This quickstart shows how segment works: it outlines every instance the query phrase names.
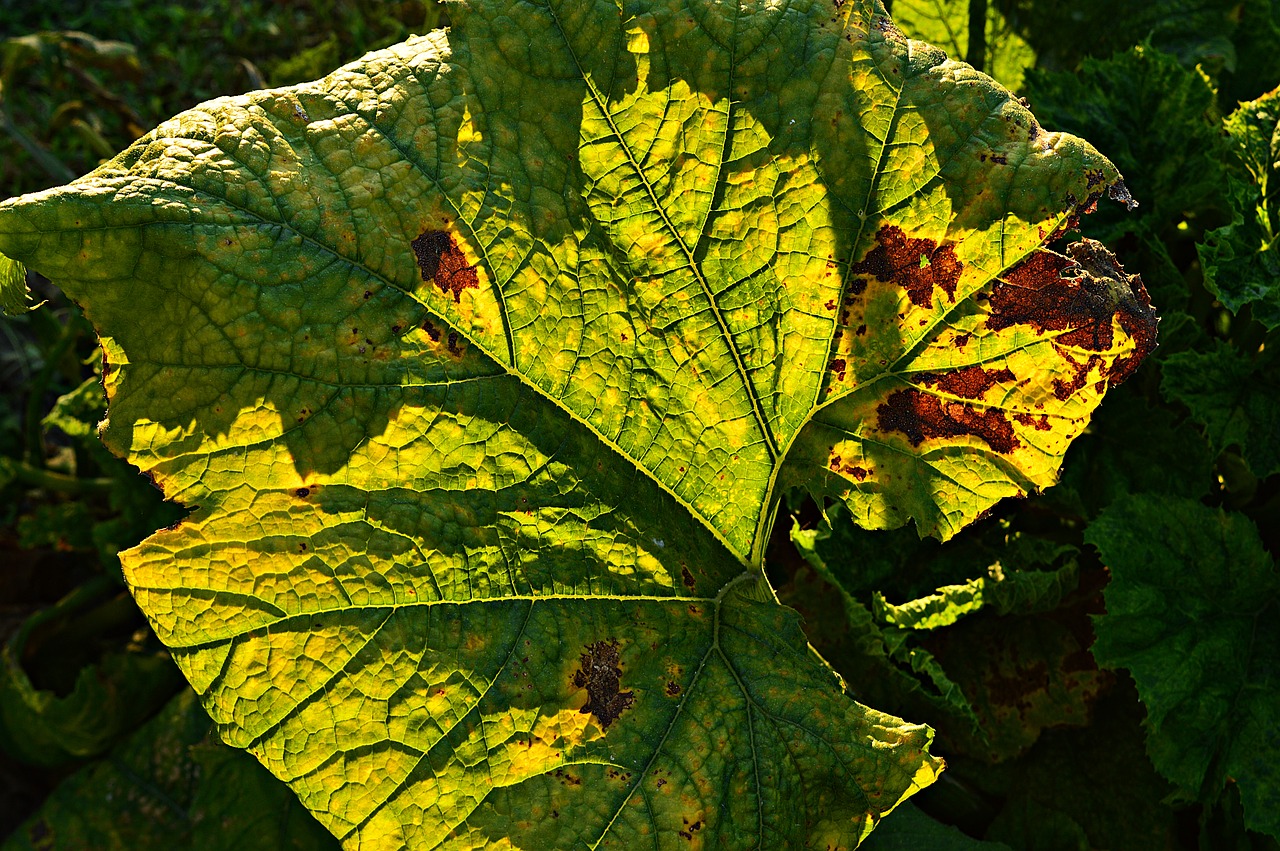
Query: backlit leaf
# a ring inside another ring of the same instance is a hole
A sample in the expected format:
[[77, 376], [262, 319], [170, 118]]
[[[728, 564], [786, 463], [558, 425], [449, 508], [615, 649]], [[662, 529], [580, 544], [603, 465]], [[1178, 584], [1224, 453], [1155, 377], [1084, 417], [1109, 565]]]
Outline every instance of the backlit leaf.
[[1248, 305], [1252, 307], [1252, 315], [1270, 329], [1280, 327], [1280, 251], [1276, 244], [1280, 234], [1280, 88], [1254, 101], [1241, 104], [1225, 122], [1225, 128], [1234, 145], [1234, 152], [1247, 173], [1244, 178], [1232, 181], [1232, 222], [1207, 234], [1204, 244], [1197, 246], [1204, 272], [1206, 286], [1234, 313]]
[[1043, 244], [1105, 193], [1126, 197], [1114, 166], [1080, 139], [1046, 130], [998, 85], [924, 44], [905, 40], [874, 2], [499, 3], [478, 1], [450, 7], [455, 27], [368, 56], [316, 83], [214, 101], [171, 119], [85, 179], [0, 206], [0, 250], [49, 276], [85, 307], [103, 342], [109, 411], [103, 438], [193, 513], [121, 557], [130, 586], [229, 743], [252, 750], [348, 847], [667, 847], [694, 840], [723, 847], [854, 847], [886, 811], [937, 775], [927, 731], [849, 701], [760, 571], [781, 492], [796, 488], [849, 504], [858, 523], [949, 536], [1001, 498], [1052, 484], [1060, 458], [1110, 384], [1125, 378], [1155, 343], [1155, 319], [1141, 284], [1095, 242], [1054, 255]]

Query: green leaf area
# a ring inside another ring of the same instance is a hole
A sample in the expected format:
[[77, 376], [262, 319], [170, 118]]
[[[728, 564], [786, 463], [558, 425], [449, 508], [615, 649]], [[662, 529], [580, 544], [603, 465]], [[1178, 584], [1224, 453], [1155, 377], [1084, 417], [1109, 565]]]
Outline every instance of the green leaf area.
[[[1087, 621], [1081, 609], [1076, 548], [1018, 533], [998, 534], [943, 545], [917, 539], [906, 530], [888, 534], [863, 532], [836, 515], [816, 529], [793, 528], [791, 537], [805, 564], [779, 587], [779, 596], [802, 612], [811, 641], [844, 677], [859, 698], [904, 715], [930, 717], [948, 754], [975, 758], [987, 764], [1007, 761], [1026, 752], [1047, 728], [1088, 723], [1090, 705], [1111, 676], [1100, 674], [1087, 655]], [[890, 576], [896, 590], [917, 598], [893, 605], [877, 590]]]
[[1219, 341], [1211, 352], [1183, 352], [1169, 358], [1163, 366], [1161, 388], [1165, 397], [1187, 405], [1193, 419], [1202, 425], [1211, 444], [1219, 452], [1230, 446], [1239, 446], [1243, 457], [1254, 474], [1261, 479], [1280, 471], [1280, 444], [1275, 437], [1280, 434], [1280, 385], [1277, 378], [1275, 349], [1265, 350], [1254, 359], [1250, 359], [1228, 344]]
[[1276, 243], [1280, 236], [1280, 88], [1252, 102], [1242, 103], [1225, 122], [1225, 129], [1233, 144], [1233, 152], [1246, 174], [1231, 181], [1233, 219], [1230, 223], [1207, 234], [1205, 243], [1197, 246], [1207, 287], [1234, 313], [1250, 305], [1253, 316], [1269, 329], [1280, 327], [1280, 250]]
[[1226, 782], [1237, 784], [1247, 827], [1280, 838], [1280, 754], [1275, 733], [1280, 721], [1280, 685], [1275, 674], [1280, 662], [1280, 637], [1275, 616], [1280, 600], [1280, 577], [1273, 559], [1263, 548], [1257, 527], [1246, 517], [1203, 506], [1195, 501], [1139, 496], [1117, 502], [1089, 526], [1085, 537], [1099, 550], [1113, 577], [1104, 593], [1108, 613], [1096, 619], [1097, 640], [1093, 651], [1100, 665], [1129, 669], [1147, 710], [1148, 752], [1156, 768], [1189, 796], [1213, 802]]
[[27, 271], [22, 264], [14, 261], [4, 255], [0, 255], [0, 313], [12, 316], [18, 316], [32, 309], [30, 293], [26, 280]]
[[166, 123], [75, 184], [0, 204], [0, 251], [47, 275], [83, 306], [103, 342], [110, 407], [103, 438], [192, 513], [121, 557], [131, 589], [229, 743], [252, 750], [349, 848], [678, 846], [691, 837], [720, 847], [853, 847], [891, 807], [937, 775], [927, 731], [850, 702], [763, 580], [761, 564], [781, 493], [794, 489], [847, 505], [856, 522], [948, 537], [1003, 497], [1044, 488], [1109, 385], [1125, 378], [1154, 344], [1154, 317], [1143, 287], [1094, 242], [1057, 255], [1042, 245], [1120, 179], [1112, 165], [1082, 140], [1048, 131], [992, 80], [899, 33], [876, 2], [501, 3], [476, 1], [450, 8], [456, 27], [370, 55], [314, 84], [212, 101]]

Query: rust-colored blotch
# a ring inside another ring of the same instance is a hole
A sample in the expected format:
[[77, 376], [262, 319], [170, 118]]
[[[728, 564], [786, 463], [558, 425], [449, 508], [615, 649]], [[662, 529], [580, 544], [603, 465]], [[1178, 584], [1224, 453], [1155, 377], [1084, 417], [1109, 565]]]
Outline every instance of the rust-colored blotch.
[[478, 277], [474, 266], [468, 264], [454, 237], [445, 231], [427, 230], [410, 242], [424, 281], [434, 281], [443, 292], [452, 294], [455, 302], [460, 302], [462, 290], [478, 287]]
[[912, 304], [932, 309], [934, 288], [939, 288], [953, 301], [963, 266], [950, 245], [940, 246], [932, 240], [908, 237], [900, 227], [885, 224], [877, 233], [877, 243], [862, 261], [850, 267], [852, 272], [869, 275], [887, 283], [894, 283], [904, 288]]
[[1006, 455], [1021, 446], [1012, 425], [1002, 411], [994, 409], [980, 410], [967, 403], [943, 400], [913, 388], [894, 391], [877, 409], [878, 425], [883, 432], [901, 432], [913, 446], [918, 446], [926, 439], [971, 435], [981, 438], [995, 451]]
[[592, 715], [605, 730], [627, 709], [634, 703], [635, 697], [631, 691], [622, 691], [620, 680], [622, 673], [620, 666], [619, 645], [616, 640], [596, 641], [588, 646], [580, 656], [581, 667], [574, 675], [572, 683], [577, 688], [586, 688], [589, 702], [579, 711]]

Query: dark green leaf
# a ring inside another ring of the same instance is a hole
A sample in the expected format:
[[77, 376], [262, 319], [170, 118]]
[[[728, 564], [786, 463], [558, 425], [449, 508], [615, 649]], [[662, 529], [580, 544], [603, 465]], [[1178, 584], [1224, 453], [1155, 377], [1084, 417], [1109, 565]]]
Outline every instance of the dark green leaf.
[[1280, 234], [1280, 92], [1279, 88], [1255, 101], [1242, 104], [1225, 122], [1235, 156], [1243, 166], [1244, 175], [1231, 181], [1232, 222], [1206, 234], [1205, 242], [1198, 247], [1206, 285], [1233, 313], [1251, 305], [1253, 316], [1269, 329], [1280, 327], [1280, 248], [1276, 244]]
[[3, 851], [172, 851], [337, 851], [337, 841], [316, 822], [285, 785], [275, 779], [249, 755], [216, 742], [210, 721], [189, 689], [172, 700], [159, 715], [111, 752], [110, 758], [86, 766], [59, 785], [42, 807], [3, 844]]
[[[100, 754], [168, 699], [178, 687], [182, 677], [166, 654], [144, 646], [108, 649], [101, 658], [67, 672], [38, 672], [66, 686], [64, 693], [35, 685], [26, 667], [28, 644], [36, 633], [47, 643], [62, 637], [49, 632], [62, 626], [70, 641], [94, 643], [99, 637], [93, 627], [93, 603], [100, 603], [104, 590], [109, 594], [118, 587], [108, 580], [100, 579], [83, 585], [56, 605], [29, 618], [0, 649], [0, 747], [17, 760], [30, 765], [55, 766]], [[76, 658], [69, 653], [54, 653], [56, 662]], [[126, 597], [122, 601], [131, 609]]]
[[1142, 710], [1131, 684], [1123, 680], [1093, 705], [1089, 727], [1049, 731], [1008, 773], [1005, 805], [987, 834], [1023, 851], [1173, 851], [1178, 847], [1178, 825], [1172, 808], [1163, 803], [1172, 788], [1152, 767], [1143, 749]]
[[945, 825], [931, 818], [909, 801], [885, 819], [870, 838], [859, 848], [863, 851], [1010, 851], [1009, 847], [1004, 844], [973, 839], [954, 827]]
[[1116, 394], [1091, 425], [1089, 431], [1070, 449], [1060, 485], [1047, 492], [1045, 499], [1071, 513], [1091, 517], [1117, 499], [1132, 493], [1160, 493], [1197, 498], [1208, 493], [1212, 485], [1213, 453], [1194, 423], [1181, 419], [1167, 408], [1150, 406], [1144, 397], [1126, 387]]
[[1238, 29], [1240, 0], [1144, 0], [1140, 2], [1113, 2], [1109, 0], [1074, 0], [1068, 3], [1042, 0], [995, 0], [1017, 29], [1022, 32], [1036, 52], [1042, 66], [1065, 71], [1074, 71], [1084, 57], [1107, 58], [1145, 40], [1158, 49], [1174, 55], [1189, 68], [1201, 63], [1208, 69], [1233, 68], [1236, 64], [1236, 51], [1232, 40]]
[[1265, 477], [1280, 471], [1280, 376], [1275, 352], [1268, 350], [1252, 361], [1226, 342], [1218, 342], [1211, 352], [1183, 352], [1168, 358], [1163, 365], [1161, 390], [1166, 397], [1188, 406], [1193, 418], [1202, 425], [1212, 446], [1219, 452], [1233, 445], [1239, 446], [1247, 463], [1257, 477]]
[[1189, 500], [1137, 496], [1120, 501], [1101, 514], [1086, 532], [1086, 539], [1097, 547], [1113, 578], [1105, 591], [1107, 614], [1097, 618], [1094, 654], [1101, 665], [1130, 670], [1147, 711], [1148, 751], [1156, 768], [1188, 795], [1212, 801], [1228, 779], [1238, 783], [1248, 827], [1280, 837], [1280, 677], [1280, 576], [1270, 555], [1263, 549], [1257, 528], [1245, 516], [1223, 512]]

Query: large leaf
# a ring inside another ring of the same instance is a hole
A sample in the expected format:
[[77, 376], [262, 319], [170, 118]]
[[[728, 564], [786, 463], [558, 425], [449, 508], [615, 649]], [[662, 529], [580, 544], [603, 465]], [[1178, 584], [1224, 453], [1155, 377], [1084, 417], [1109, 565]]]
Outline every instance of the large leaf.
[[851, 503], [859, 522], [950, 535], [1003, 496], [1045, 486], [1108, 384], [1128, 375], [1155, 340], [1144, 289], [1095, 243], [1078, 246], [1070, 260], [1040, 246], [1108, 189], [1124, 197], [1114, 167], [1080, 139], [1046, 131], [999, 86], [923, 44], [905, 41], [873, 2], [513, 4], [478, 1], [456, 7], [456, 28], [370, 55], [315, 84], [210, 102], [166, 123], [86, 179], [0, 206], [0, 250], [51, 277], [83, 304], [102, 337], [111, 407], [103, 438], [194, 512], [123, 557], [130, 586], [230, 743], [249, 748], [352, 848], [453, 846], [678, 843], [682, 834], [729, 847], [854, 846], [882, 814], [936, 774], [926, 731], [849, 702], [759, 571], [781, 489], [796, 486]]
[[1102, 666], [1129, 668], [1147, 711], [1148, 751], [1156, 768], [1189, 795], [1213, 800], [1227, 778], [1237, 781], [1248, 827], [1280, 838], [1280, 750], [1276, 738], [1280, 689], [1275, 673], [1280, 663], [1280, 636], [1274, 615], [1280, 602], [1280, 573], [1263, 547], [1256, 526], [1242, 515], [1225, 513], [1189, 500], [1141, 496], [1124, 499], [1102, 513], [1086, 532], [1086, 538], [1098, 548], [1113, 577], [1105, 592], [1108, 613], [1098, 618], [1094, 654]]

